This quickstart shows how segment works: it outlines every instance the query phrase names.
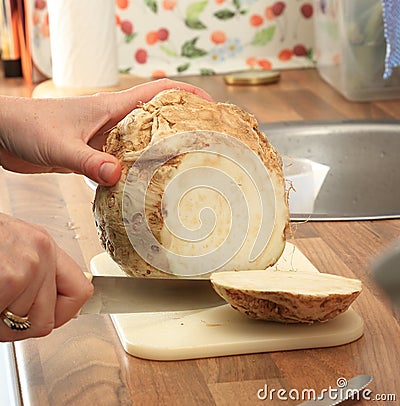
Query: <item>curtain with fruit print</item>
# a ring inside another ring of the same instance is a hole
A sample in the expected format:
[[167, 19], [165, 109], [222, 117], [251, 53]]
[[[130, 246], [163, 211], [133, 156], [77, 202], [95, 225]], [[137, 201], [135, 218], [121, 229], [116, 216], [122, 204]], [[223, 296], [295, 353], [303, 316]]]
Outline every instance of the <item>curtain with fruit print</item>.
[[[298, 68], [313, 66], [313, 7], [311, 1], [293, 0], [282, 1], [266, 0], [116, 0], [116, 26], [118, 43], [119, 67], [121, 72], [146, 77], [158, 77], [194, 74], [204, 74], [224, 73], [251, 68], [266, 69]], [[44, 26], [46, 22], [46, 0], [27, 0], [33, 3], [32, 21], [40, 26], [35, 30], [34, 47], [39, 45], [39, 52], [35, 53], [43, 59], [39, 65], [49, 65], [44, 59], [46, 55], [48, 44], [48, 31]]]

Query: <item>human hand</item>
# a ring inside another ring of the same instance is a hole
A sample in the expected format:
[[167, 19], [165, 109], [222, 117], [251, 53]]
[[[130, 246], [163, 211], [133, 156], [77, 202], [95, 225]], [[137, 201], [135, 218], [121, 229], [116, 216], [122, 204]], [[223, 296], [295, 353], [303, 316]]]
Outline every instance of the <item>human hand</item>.
[[119, 92], [101, 93], [91, 96], [73, 97], [54, 99], [36, 99], [4, 97], [0, 99], [0, 162], [4, 168], [15, 172], [26, 173], [51, 172], [74, 172], [82, 174], [102, 185], [113, 185], [119, 180], [121, 169], [118, 161], [114, 156], [100, 151], [105, 142], [109, 130], [141, 103], [148, 101], [159, 92], [171, 88], [177, 88], [189, 91], [211, 100], [210, 96], [200, 88], [180, 82], [164, 79], [147, 83]]
[[28, 315], [32, 327], [23, 331], [12, 330], [0, 320], [0, 341], [14, 341], [34, 337], [46, 336], [54, 329], [64, 324], [76, 315], [82, 306], [93, 294], [93, 286], [86, 278], [78, 265], [64, 252], [59, 248], [55, 242], [44, 229], [38, 226], [32, 225], [0, 213], [0, 261], [2, 265], [0, 271], [0, 313], [7, 309], [17, 315], [23, 316]]

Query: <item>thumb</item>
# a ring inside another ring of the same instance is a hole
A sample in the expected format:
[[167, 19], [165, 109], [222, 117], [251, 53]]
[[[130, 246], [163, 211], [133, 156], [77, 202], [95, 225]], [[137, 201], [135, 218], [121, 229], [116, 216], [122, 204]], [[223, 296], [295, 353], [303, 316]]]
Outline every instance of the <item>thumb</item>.
[[92, 175], [89, 171], [91, 164], [89, 161], [88, 170], [86, 176], [95, 181], [101, 185], [107, 186], [111, 186], [116, 184], [120, 178], [121, 174], [121, 167], [119, 162], [114, 156], [110, 161], [110, 155], [105, 153], [100, 153], [98, 158], [101, 158], [100, 165], [94, 160], [93, 172]]
[[121, 166], [117, 158], [110, 154], [98, 151], [85, 144], [79, 144], [78, 148], [75, 146], [72, 151], [63, 151], [65, 152], [64, 156], [66, 161], [62, 165], [75, 172], [82, 174], [101, 185], [106, 186], [111, 186], [117, 183], [121, 175]]

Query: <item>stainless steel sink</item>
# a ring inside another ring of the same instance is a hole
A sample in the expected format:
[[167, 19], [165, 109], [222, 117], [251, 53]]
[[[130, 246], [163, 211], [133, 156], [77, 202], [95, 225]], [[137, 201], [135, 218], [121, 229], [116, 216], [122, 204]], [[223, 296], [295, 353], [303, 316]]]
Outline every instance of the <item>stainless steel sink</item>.
[[314, 121], [266, 123], [260, 125], [261, 130], [266, 133], [270, 141], [282, 155], [294, 158], [305, 158], [331, 167], [315, 200], [313, 209], [307, 213], [291, 213], [292, 220], [354, 220], [396, 218], [400, 218], [400, 120], [347, 120], [345, 121]]

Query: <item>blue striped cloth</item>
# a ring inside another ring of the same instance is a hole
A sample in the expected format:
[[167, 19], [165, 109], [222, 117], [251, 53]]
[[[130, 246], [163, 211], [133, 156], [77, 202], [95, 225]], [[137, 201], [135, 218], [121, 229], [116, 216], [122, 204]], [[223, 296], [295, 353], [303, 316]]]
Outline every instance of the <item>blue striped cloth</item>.
[[382, 0], [384, 25], [384, 32], [386, 40], [386, 51], [385, 66], [384, 79], [387, 79], [391, 76], [393, 67], [400, 66], [400, 0]]

